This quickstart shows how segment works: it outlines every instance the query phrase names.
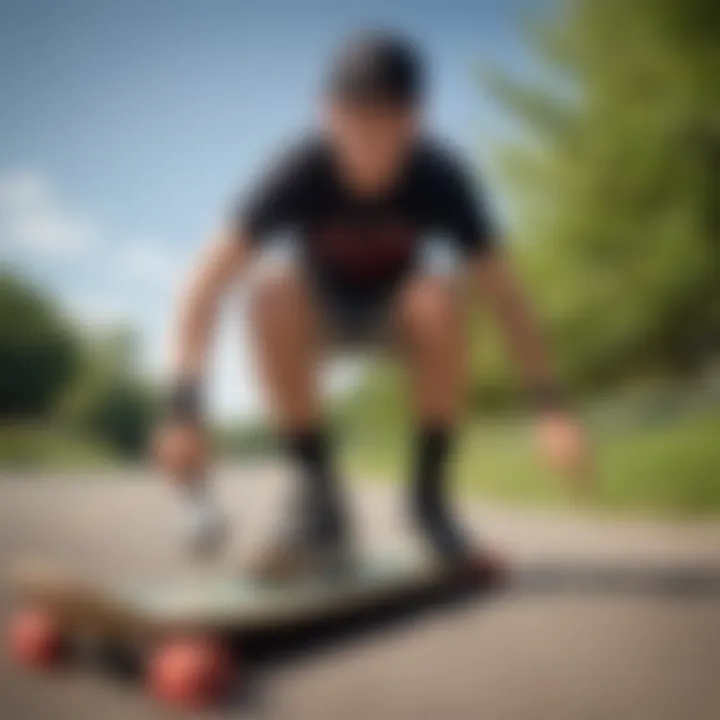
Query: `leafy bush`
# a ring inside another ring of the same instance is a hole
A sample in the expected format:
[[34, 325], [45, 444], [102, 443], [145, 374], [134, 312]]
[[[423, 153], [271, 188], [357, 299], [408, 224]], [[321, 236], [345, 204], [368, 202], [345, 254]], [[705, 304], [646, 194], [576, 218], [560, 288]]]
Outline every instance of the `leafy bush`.
[[80, 351], [77, 335], [55, 307], [51, 299], [46, 298], [39, 290], [20, 277], [8, 272], [0, 272], [0, 414], [2, 418], [35, 417], [46, 415], [51, 411], [60, 393], [77, 371]]

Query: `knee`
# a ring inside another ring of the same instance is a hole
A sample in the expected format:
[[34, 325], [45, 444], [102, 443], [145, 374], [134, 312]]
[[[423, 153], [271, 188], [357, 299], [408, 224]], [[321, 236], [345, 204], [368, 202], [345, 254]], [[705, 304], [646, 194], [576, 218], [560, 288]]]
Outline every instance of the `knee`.
[[296, 315], [303, 306], [305, 299], [305, 293], [300, 279], [295, 272], [285, 270], [271, 273], [257, 280], [254, 286], [251, 299], [251, 313], [255, 322], [263, 324], [277, 320], [285, 320]]
[[423, 278], [413, 282], [408, 289], [404, 299], [402, 316], [408, 329], [414, 332], [421, 331], [427, 331], [435, 333], [442, 333], [455, 327], [457, 316], [457, 304], [455, 294], [447, 281], [439, 278]]

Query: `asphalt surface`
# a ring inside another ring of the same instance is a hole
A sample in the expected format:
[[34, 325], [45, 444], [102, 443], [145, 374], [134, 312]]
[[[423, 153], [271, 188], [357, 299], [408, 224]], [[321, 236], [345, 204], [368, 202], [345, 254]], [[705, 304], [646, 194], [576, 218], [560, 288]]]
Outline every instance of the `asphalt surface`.
[[[479, 506], [464, 502], [462, 513], [471, 530], [503, 550], [514, 573], [508, 588], [491, 596], [480, 596], [386, 623], [381, 627], [268, 657], [251, 673], [244, 693], [216, 717], [272, 718], [278, 720], [605, 720], [715, 720], [720, 717], [720, 522], [688, 524], [605, 520]], [[176, 543], [176, 502], [171, 492], [143, 471], [97, 477], [41, 477], [4, 475], [0, 481], [0, 562], [5, 569], [16, 557], [48, 556], [99, 574], [141, 579], [169, 573], [202, 576], [237, 566], [273, 533], [288, 480], [282, 471], [268, 466], [224, 471], [217, 491], [234, 521], [233, 545], [218, 567], [194, 567], [183, 556]], [[4, 720], [105, 720], [174, 717], [151, 700], [137, 684], [122, 684], [107, 676], [87, 671], [36, 676], [13, 667], [4, 653], [0, 662], [0, 717]], [[362, 542], [379, 549], [413, 542], [404, 519], [402, 493], [370, 484], [352, 489], [356, 523]], [[3, 620], [11, 605], [5, 583], [0, 587]]]

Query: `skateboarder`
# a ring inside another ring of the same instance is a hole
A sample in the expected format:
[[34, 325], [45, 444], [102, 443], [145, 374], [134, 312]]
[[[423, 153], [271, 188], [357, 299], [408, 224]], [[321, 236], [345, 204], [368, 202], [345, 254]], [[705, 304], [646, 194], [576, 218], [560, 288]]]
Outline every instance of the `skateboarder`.
[[323, 95], [321, 127], [286, 151], [256, 184], [196, 266], [191, 287], [180, 304], [173, 385], [167, 418], [158, 430], [154, 446], [161, 465], [176, 477], [187, 479], [184, 489], [193, 512], [189, 531], [199, 543], [217, 531], [218, 517], [207, 491], [192, 479], [201, 476], [207, 458], [202, 391], [206, 355], [220, 300], [253, 259], [266, 251], [281, 233], [292, 240], [283, 262], [257, 278], [252, 296], [252, 321], [260, 367], [284, 446], [298, 473], [298, 498], [281, 538], [257, 561], [260, 573], [302, 572], [345, 555], [348, 545], [346, 516], [318, 391], [318, 371], [323, 351], [333, 342], [391, 343], [412, 379], [416, 426], [409, 509], [433, 552], [450, 561], [465, 559], [472, 549], [448, 513], [446, 483], [448, 462], [466, 394], [463, 306], [454, 277], [438, 272], [426, 253], [429, 238], [448, 255], [460, 256], [460, 274], [496, 316], [526, 384], [530, 403], [537, 414], [541, 446], [552, 462], [562, 470], [581, 471], [588, 455], [581, 426], [566, 405], [545, 345], [503, 251], [490, 213], [455, 153], [426, 133], [423, 114], [427, 87], [422, 58], [412, 44], [391, 34], [369, 33], [346, 43], [331, 67]]

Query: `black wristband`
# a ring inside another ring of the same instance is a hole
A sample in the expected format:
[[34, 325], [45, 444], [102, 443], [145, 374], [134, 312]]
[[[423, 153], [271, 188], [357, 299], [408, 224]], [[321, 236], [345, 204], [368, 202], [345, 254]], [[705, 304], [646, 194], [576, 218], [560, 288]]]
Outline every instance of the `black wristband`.
[[172, 419], [190, 422], [197, 422], [201, 421], [203, 414], [203, 406], [201, 386], [200, 382], [194, 379], [184, 379], [175, 383], [170, 391], [168, 399], [168, 414]]
[[541, 412], [547, 412], [563, 410], [567, 407], [567, 399], [565, 394], [559, 386], [552, 384], [546, 384], [533, 387], [530, 392], [531, 403], [534, 409]]

